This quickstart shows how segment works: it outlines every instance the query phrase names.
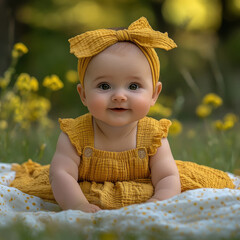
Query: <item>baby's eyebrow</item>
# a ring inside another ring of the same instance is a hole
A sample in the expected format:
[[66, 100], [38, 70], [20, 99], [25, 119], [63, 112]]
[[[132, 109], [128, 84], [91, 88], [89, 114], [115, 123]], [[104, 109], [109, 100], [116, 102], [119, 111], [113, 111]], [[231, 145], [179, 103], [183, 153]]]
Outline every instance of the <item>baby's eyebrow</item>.
[[[98, 75], [100, 76], [96, 76], [93, 80], [93, 83], [101, 81], [111, 81], [113, 78], [113, 76], [109, 75]], [[137, 75], [130, 75], [126, 77], [126, 80], [133, 82], [135, 81], [137, 82], [141, 82], [145, 81], [141, 76]]]
[[143, 80], [141, 76], [136, 75], [132, 75], [128, 77], [130, 80]]
[[99, 75], [101, 76], [96, 76], [98, 77], [94, 78], [94, 82], [97, 81], [104, 79], [108, 79], [112, 77], [108, 75]]

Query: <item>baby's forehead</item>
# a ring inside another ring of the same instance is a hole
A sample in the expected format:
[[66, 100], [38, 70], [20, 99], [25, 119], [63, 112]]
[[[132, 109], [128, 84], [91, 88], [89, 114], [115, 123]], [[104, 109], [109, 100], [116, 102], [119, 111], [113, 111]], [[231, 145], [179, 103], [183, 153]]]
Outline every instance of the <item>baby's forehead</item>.
[[137, 72], [138, 73], [142, 72], [140, 71], [146, 72], [151, 74], [151, 69], [148, 60], [140, 48], [135, 44], [131, 42], [117, 42], [93, 57], [90, 61], [85, 72], [85, 76], [89, 76], [89, 74], [94, 75], [101, 74], [99, 75], [107, 74], [104, 72], [110, 72], [109, 75], [116, 72], [120, 69], [122, 74], [131, 72], [131, 75], [133, 75]]
[[142, 52], [138, 47], [137, 45], [131, 42], [127, 42], [127, 41], [125, 42], [118, 42], [105, 49], [103, 52], [106, 53], [113, 53], [118, 54], [125, 53], [130, 51], [139, 52], [137, 53], [142, 53]]

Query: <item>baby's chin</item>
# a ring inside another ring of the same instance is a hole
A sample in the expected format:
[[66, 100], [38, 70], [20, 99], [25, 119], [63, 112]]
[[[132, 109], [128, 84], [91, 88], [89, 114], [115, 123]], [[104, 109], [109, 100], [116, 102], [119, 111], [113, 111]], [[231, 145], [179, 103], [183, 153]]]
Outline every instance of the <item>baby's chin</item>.
[[99, 124], [102, 125], [114, 128], [120, 128], [125, 127], [129, 125], [132, 125], [137, 124], [137, 123], [139, 119], [137, 119], [127, 118], [119, 116], [114, 116], [110, 117], [107, 119], [103, 119], [96, 117], [93, 116], [94, 120], [95, 123], [99, 125]]

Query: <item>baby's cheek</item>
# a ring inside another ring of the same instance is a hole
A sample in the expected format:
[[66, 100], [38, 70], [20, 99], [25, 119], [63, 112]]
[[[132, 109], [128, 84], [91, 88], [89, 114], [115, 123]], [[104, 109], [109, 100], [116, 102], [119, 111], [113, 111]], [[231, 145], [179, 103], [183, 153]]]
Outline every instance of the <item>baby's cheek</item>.
[[132, 105], [132, 107], [136, 110], [134, 111], [138, 111], [138, 113], [144, 116], [148, 113], [150, 106], [150, 102], [143, 98], [140, 98], [135, 101], [134, 102]]
[[89, 110], [92, 109], [94, 111], [98, 111], [104, 108], [106, 104], [106, 103], [105, 99], [100, 97], [92, 96], [91, 100], [89, 102], [88, 106]]
[[143, 108], [141, 109], [149, 108], [150, 106], [150, 100], [149, 102], [148, 98], [140, 97], [142, 98], [138, 98], [133, 102], [135, 103], [133, 103], [136, 108]]

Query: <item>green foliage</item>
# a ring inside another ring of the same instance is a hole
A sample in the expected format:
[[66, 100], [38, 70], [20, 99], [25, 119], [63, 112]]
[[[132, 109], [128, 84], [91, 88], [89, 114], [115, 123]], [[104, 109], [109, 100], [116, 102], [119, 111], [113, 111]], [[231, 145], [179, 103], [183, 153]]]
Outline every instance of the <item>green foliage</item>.
[[54, 128], [50, 131], [45, 129], [40, 128], [36, 128], [31, 131], [25, 131], [20, 128], [16, 127], [10, 130], [1, 131], [0, 138], [0, 161], [8, 163], [22, 163], [26, 160], [31, 159], [42, 164], [48, 164], [51, 160], [54, 153], [57, 141], [58, 136], [60, 132], [59, 128]]
[[198, 123], [193, 122], [184, 124], [184, 130], [180, 136], [174, 137], [170, 136], [169, 140], [174, 157], [177, 160], [191, 161], [196, 163], [205, 165], [225, 171], [232, 172], [240, 168], [240, 150], [238, 146], [240, 139], [238, 132], [240, 131], [240, 127], [239, 122], [235, 128], [227, 131], [218, 131], [213, 129], [209, 124], [206, 119], [204, 122]]

